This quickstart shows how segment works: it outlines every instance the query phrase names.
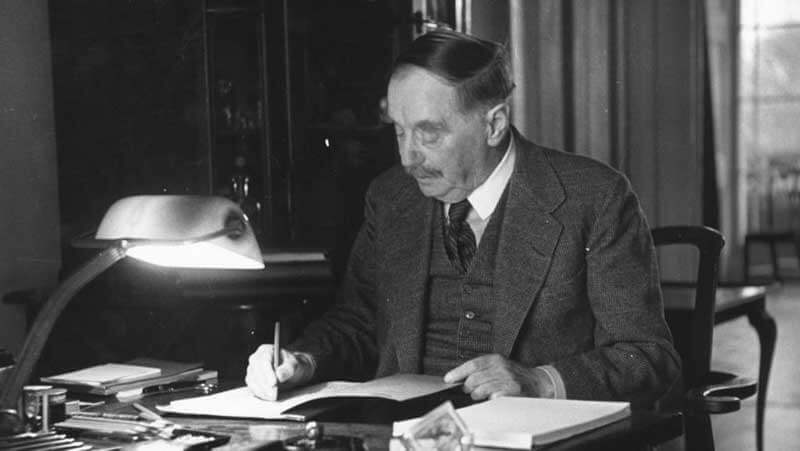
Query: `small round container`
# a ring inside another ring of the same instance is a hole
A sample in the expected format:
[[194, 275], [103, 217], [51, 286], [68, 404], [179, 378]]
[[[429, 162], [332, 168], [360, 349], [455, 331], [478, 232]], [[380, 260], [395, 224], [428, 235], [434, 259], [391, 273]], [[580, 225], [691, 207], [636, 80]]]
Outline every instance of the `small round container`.
[[49, 431], [49, 393], [54, 387], [47, 385], [27, 385], [23, 387], [22, 406], [23, 419], [27, 430], [32, 432], [45, 431]]

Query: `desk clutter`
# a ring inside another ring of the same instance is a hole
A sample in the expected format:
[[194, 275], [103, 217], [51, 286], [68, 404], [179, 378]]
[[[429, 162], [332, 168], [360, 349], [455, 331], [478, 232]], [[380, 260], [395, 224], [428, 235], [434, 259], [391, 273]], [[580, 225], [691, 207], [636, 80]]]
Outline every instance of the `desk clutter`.
[[0, 437], [0, 451], [74, 451], [131, 449], [172, 450], [205, 450], [228, 443], [230, 436], [196, 430], [180, 428], [174, 428], [168, 435], [160, 433], [151, 436], [145, 435], [122, 435], [112, 436], [106, 433], [94, 432], [86, 432], [74, 437], [59, 431], [41, 432], [28, 432], [6, 437]]
[[122, 363], [107, 363], [56, 375], [40, 378], [43, 383], [65, 388], [71, 393], [104, 396], [114, 395], [121, 400], [133, 398], [144, 394], [207, 386], [215, 386], [219, 380], [217, 371], [204, 369], [201, 362], [179, 362], [147, 358], [138, 358]]
[[[28, 399], [24, 401], [23, 410], [26, 423], [22, 425], [28, 431], [6, 436], [0, 436], [0, 451], [89, 450], [142, 449], [205, 450], [227, 443], [231, 436], [186, 427], [165, 419], [153, 411], [135, 401], [132, 405], [140, 412], [136, 414], [115, 413], [100, 411], [82, 410], [66, 413], [64, 417], [50, 416], [47, 409], [34, 413], [33, 403]], [[42, 392], [42, 386], [38, 386], [36, 392]], [[37, 404], [43, 405], [41, 398]]]
[[139, 358], [123, 363], [108, 363], [41, 378], [41, 382], [48, 385], [24, 385], [18, 411], [8, 410], [4, 418], [19, 420], [0, 437], [0, 451], [81, 450], [135, 449], [146, 444], [148, 449], [198, 450], [206, 449], [226, 443], [231, 438], [227, 435], [191, 429], [165, 419], [140, 403], [132, 402], [137, 413], [121, 413], [106, 411], [105, 407], [114, 403], [125, 403], [153, 395], [180, 393], [208, 394], [217, 384], [217, 371], [204, 369], [201, 362], [178, 362], [146, 358]]

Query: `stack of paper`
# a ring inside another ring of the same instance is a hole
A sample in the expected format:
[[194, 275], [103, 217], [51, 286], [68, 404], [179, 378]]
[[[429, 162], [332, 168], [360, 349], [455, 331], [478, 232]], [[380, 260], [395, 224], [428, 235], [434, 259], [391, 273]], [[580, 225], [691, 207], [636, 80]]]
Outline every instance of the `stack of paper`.
[[124, 363], [107, 363], [57, 375], [40, 378], [44, 383], [62, 386], [73, 392], [101, 395], [109, 395], [184, 381], [198, 381], [216, 378], [216, 371], [205, 371], [200, 362], [187, 363], [145, 358], [138, 358]]
[[160, 368], [118, 363], [107, 363], [53, 376], [42, 378], [42, 381], [55, 384], [72, 384], [87, 385], [95, 387], [101, 387], [101, 386], [134, 381], [159, 376], [161, 372]]
[[[628, 402], [609, 402], [511, 397], [502, 397], [456, 410], [473, 436], [474, 446], [500, 448], [525, 449], [558, 441], [620, 420], [630, 415], [630, 407]], [[393, 430], [394, 435], [401, 435], [420, 419], [412, 419], [394, 423]]]

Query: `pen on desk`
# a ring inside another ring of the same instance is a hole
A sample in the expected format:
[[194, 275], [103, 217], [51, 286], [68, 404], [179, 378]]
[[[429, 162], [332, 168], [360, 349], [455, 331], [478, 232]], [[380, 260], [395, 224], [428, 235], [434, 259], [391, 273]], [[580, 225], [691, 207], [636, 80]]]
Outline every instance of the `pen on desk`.
[[201, 390], [205, 389], [207, 385], [211, 385], [206, 381], [191, 380], [187, 381], [179, 381], [166, 384], [157, 385], [143, 388], [142, 390], [142, 394], [147, 394], [171, 392], [188, 389], [197, 389]]
[[132, 403], [133, 407], [137, 409], [140, 413], [141, 417], [151, 421], [165, 421], [165, 419], [157, 413], [138, 403]]
[[134, 421], [138, 419], [139, 415], [134, 414], [114, 413], [99, 412], [89, 411], [80, 411], [72, 414], [72, 416], [83, 417], [99, 417], [115, 419], [124, 420], [130, 420]]

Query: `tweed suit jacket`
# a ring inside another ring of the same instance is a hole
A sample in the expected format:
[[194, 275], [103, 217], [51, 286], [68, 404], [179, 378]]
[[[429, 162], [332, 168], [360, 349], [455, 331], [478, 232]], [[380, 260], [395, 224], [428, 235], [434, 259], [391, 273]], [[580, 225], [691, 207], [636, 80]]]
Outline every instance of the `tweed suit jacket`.
[[[496, 258], [492, 292], [495, 304], [493, 351], [527, 366], [552, 364], [562, 376], [568, 399], [624, 400], [648, 403], [660, 397], [679, 376], [680, 364], [664, 319], [656, 259], [648, 225], [626, 177], [596, 160], [536, 146], [515, 134], [518, 156], [509, 184]], [[315, 379], [366, 379], [398, 372], [419, 373], [421, 369], [433, 218], [439, 211], [438, 202], [422, 195], [414, 179], [397, 166], [375, 179], [366, 194], [365, 219], [354, 244], [336, 304], [320, 319], [310, 324], [300, 339], [289, 348], [313, 354], [317, 365]]]

